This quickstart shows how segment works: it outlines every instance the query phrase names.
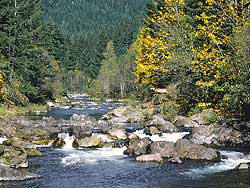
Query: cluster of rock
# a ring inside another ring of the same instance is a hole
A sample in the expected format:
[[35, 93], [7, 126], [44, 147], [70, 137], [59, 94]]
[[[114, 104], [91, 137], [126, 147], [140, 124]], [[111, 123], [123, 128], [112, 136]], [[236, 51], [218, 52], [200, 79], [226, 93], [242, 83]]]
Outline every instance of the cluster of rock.
[[[48, 145], [50, 142], [52, 147], [62, 147], [66, 144], [63, 138], [57, 136], [61, 133], [68, 133], [74, 136], [73, 147], [82, 147], [86, 148], [101, 147], [126, 147], [125, 154], [135, 156], [137, 161], [151, 161], [162, 162], [165, 160], [176, 163], [182, 163], [182, 160], [190, 159], [193, 160], [203, 160], [216, 161], [220, 160], [220, 155], [218, 151], [208, 147], [213, 146], [238, 147], [249, 146], [250, 137], [249, 132], [250, 124], [240, 122], [236, 120], [228, 120], [228, 121], [211, 125], [211, 121], [208, 117], [212, 117], [212, 112], [208, 112], [197, 114], [189, 118], [181, 116], [177, 116], [173, 122], [168, 121], [162, 114], [159, 114], [157, 109], [153, 108], [147, 108], [139, 109], [128, 107], [121, 107], [110, 112], [105, 115], [99, 120], [87, 115], [79, 115], [75, 114], [68, 120], [48, 118], [44, 118], [40, 120], [31, 120], [26, 117], [20, 117], [8, 116], [0, 117], [0, 137], [6, 138], [0, 145], [0, 171], [9, 176], [11, 171], [15, 174], [19, 174], [12, 180], [20, 180], [33, 177], [40, 177], [25, 171], [20, 171], [19, 169], [28, 167], [28, 157], [43, 155], [36, 147], [36, 145]], [[178, 132], [183, 129], [187, 130], [191, 133], [175, 143], [166, 141], [154, 141], [149, 138], [152, 135], [160, 135], [166, 133], [171, 133]], [[147, 137], [141, 138], [133, 132], [143, 129]]]
[[163, 162], [165, 158], [168, 162], [177, 163], [182, 163], [182, 160], [190, 159], [191, 160], [202, 160], [213, 161], [215, 162], [220, 160], [220, 154], [217, 150], [200, 145], [192, 143], [192, 142], [186, 139], [180, 139], [175, 143], [171, 142], [163, 141], [152, 142], [149, 138], [143, 138], [145, 139], [137, 140], [130, 140], [129, 144], [125, 153], [131, 155], [135, 155], [137, 161], [146, 162], [150, 161]]

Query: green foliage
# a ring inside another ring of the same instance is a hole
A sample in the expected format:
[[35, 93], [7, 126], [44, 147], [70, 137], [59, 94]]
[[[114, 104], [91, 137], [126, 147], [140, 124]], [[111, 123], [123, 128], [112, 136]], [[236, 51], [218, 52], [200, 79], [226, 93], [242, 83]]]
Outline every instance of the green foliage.
[[134, 64], [134, 58], [135, 56], [133, 52], [123, 55], [119, 57], [116, 56], [112, 40], [107, 43], [107, 45], [106, 49], [103, 54], [104, 58], [104, 59], [101, 63], [100, 73], [99, 74], [96, 80], [95, 80], [91, 89], [93, 94], [94, 93], [95, 93], [100, 96], [113, 97], [124, 97], [128, 95], [133, 89], [134, 91], [134, 78], [133, 74]]
[[28, 104], [28, 105], [24, 107], [20, 106], [13, 106], [0, 104], [0, 115], [25, 115], [29, 113], [31, 113], [37, 111], [43, 111], [43, 112], [48, 110], [47, 107], [47, 105]]
[[10, 1], [4, 0], [0, 2], [0, 52], [1, 56], [0, 59], [1, 63], [0, 67], [5, 79], [6, 92], [4, 98], [5, 102], [8, 103], [18, 105], [26, 105], [28, 101], [37, 103], [46, 101], [48, 99], [53, 97], [51, 88], [47, 87], [47, 80], [49, 80], [55, 76], [52, 59], [60, 60], [62, 58], [63, 42], [58, 30], [52, 25], [45, 23], [43, 18], [42, 5], [40, 0], [30, 0]]
[[130, 45], [137, 35], [137, 32], [143, 20], [145, 12], [145, 4], [151, 0], [90, 0], [79, 0], [75, 1], [61, 0], [45, 0], [43, 1], [46, 12], [46, 18], [52, 22], [57, 24], [65, 36], [71, 40], [67, 42], [68, 48], [63, 63], [71, 70], [76, 67], [80, 68], [87, 77], [92, 78], [96, 78], [99, 72], [101, 62], [104, 58], [102, 54], [106, 47], [107, 42], [111, 40], [113, 41], [116, 53], [118, 56], [127, 52]]
[[179, 109], [180, 107], [178, 103], [177, 105], [177, 93], [178, 95], [177, 86], [173, 84], [171, 85], [169, 85], [166, 89], [165, 88], [163, 93], [155, 93], [152, 99], [152, 101], [155, 105], [159, 105], [160, 111], [162, 113], [171, 121], [173, 121], [175, 116], [179, 113]]

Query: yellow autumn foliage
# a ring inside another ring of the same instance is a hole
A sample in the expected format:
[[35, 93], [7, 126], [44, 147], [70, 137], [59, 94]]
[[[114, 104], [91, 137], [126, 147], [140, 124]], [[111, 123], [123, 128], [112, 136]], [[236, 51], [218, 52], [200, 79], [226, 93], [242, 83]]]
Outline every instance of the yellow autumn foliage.
[[0, 98], [4, 93], [4, 89], [3, 88], [4, 80], [3, 75], [0, 71]]
[[[161, 82], [172, 77], [167, 75], [179, 74], [175, 59], [179, 54], [180, 50], [185, 51], [185, 48], [191, 48], [190, 66], [185, 67], [187, 71], [183, 74], [187, 78], [173, 82], [182, 87], [179, 91], [181, 97], [185, 97], [183, 104], [194, 107], [194, 106], [202, 108], [209, 107], [214, 108], [217, 112], [235, 113], [235, 114], [244, 110], [245, 106], [250, 106], [250, 87], [244, 82], [250, 82], [250, 70], [250, 63], [248, 60], [249, 49], [246, 42], [243, 44], [247, 47], [243, 49], [240, 42], [233, 42], [236, 35], [241, 35], [241, 31], [250, 23], [250, 0], [230, 1], [232, 0], [203, 0], [199, 1], [187, 0], [154, 0], [151, 8], [148, 12], [148, 16], [145, 20], [145, 23], [141, 30], [137, 43], [138, 53], [136, 64], [137, 65], [135, 74], [137, 79], [137, 83], [147, 85], [151, 87], [166, 87], [166, 83]], [[181, 40], [188, 41], [189, 47], [180, 48]], [[241, 56], [241, 52], [246, 54]], [[185, 57], [181, 59], [185, 62]], [[189, 34], [185, 33], [187, 30]]]
[[136, 65], [137, 65], [135, 74], [137, 79], [137, 83], [142, 84], [148, 85], [154, 87], [161, 87], [161, 83], [159, 81], [162, 74], [169, 74], [168, 64], [171, 64], [171, 60], [176, 54], [176, 46], [177, 46], [173, 32], [174, 29], [179, 30], [176, 28], [180, 27], [180, 23], [183, 15], [184, 0], [164, 0], [164, 4], [159, 4], [158, 5], [156, 1], [154, 6], [158, 8], [154, 10], [156, 11], [151, 11], [151, 15], [147, 17], [145, 21], [147, 26], [144, 26], [141, 30], [139, 39], [138, 44], [138, 55], [136, 61]]

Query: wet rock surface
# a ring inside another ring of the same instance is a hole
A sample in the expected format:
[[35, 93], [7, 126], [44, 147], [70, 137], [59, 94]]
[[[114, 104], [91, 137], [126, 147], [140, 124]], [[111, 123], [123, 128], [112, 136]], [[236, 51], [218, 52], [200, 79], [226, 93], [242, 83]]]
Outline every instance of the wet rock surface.
[[24, 170], [18, 170], [11, 168], [7, 166], [0, 165], [0, 181], [22, 181], [36, 178], [40, 178], [42, 176], [32, 173], [28, 172]]

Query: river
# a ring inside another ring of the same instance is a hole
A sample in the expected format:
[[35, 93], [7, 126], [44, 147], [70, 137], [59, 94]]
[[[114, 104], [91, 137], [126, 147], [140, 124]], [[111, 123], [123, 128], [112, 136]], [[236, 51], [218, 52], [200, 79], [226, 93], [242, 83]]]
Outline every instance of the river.
[[[66, 145], [66, 147], [61, 149], [45, 148], [40, 148], [43, 152], [43, 157], [30, 158], [30, 171], [42, 175], [42, 178], [28, 181], [18, 182], [5, 182], [0, 183], [0, 188], [91, 188], [161, 188], [214, 188], [250, 187], [250, 173], [247, 171], [237, 171], [231, 170], [241, 162], [250, 161], [250, 155], [247, 153], [232, 151], [220, 151], [224, 155], [228, 157], [218, 164], [195, 161], [184, 161], [184, 164], [175, 164], [167, 163], [163, 164], [151, 163], [142, 163], [136, 162], [134, 158], [123, 155], [123, 148], [82, 149], [78, 150]], [[74, 99], [83, 101], [83, 109], [77, 108], [60, 108], [50, 111], [47, 115], [59, 118], [60, 117], [67, 118], [75, 113], [94, 115], [98, 117], [119, 106], [119, 103], [113, 102], [96, 103], [89, 101], [84, 97], [79, 96]], [[180, 135], [172, 135], [171, 140], [180, 136]], [[67, 142], [71, 142], [71, 137], [67, 136]]]

